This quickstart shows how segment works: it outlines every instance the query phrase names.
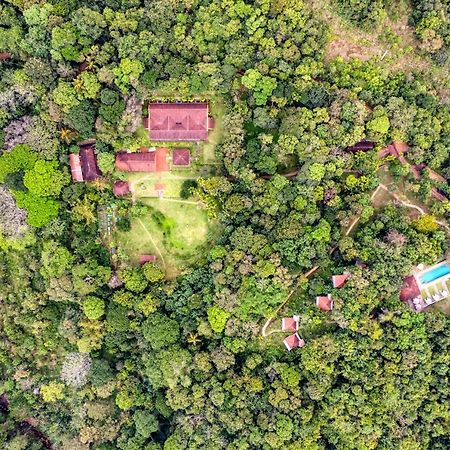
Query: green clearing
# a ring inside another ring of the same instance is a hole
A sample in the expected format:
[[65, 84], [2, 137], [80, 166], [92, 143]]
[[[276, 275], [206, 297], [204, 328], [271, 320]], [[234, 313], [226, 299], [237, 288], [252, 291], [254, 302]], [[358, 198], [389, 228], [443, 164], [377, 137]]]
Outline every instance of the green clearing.
[[171, 172], [155, 173], [133, 173], [129, 175], [128, 179], [134, 198], [147, 197], [158, 197], [155, 187], [159, 184], [164, 185], [164, 198], [179, 198], [182, 185], [185, 180], [194, 180], [198, 178], [199, 174], [198, 172], [192, 169], [178, 169]]
[[208, 141], [203, 144], [203, 159], [205, 164], [216, 164], [215, 150], [220, 141], [222, 137], [223, 131], [223, 118], [225, 109], [223, 104], [220, 100], [216, 102], [211, 102], [210, 107], [211, 113], [215, 120], [215, 125], [214, 129], [209, 132]]
[[215, 235], [215, 225], [209, 222], [206, 211], [200, 208], [193, 202], [186, 202], [181, 200], [161, 199], [152, 199], [148, 198], [141, 200], [143, 204], [150, 206], [150, 210], [145, 216], [132, 219], [131, 230], [127, 232], [117, 232], [117, 240], [120, 252], [128, 256], [131, 264], [137, 265], [141, 254], [153, 254], [157, 256], [158, 262], [166, 270], [166, 278], [172, 279], [192, 265], [203, 258]]

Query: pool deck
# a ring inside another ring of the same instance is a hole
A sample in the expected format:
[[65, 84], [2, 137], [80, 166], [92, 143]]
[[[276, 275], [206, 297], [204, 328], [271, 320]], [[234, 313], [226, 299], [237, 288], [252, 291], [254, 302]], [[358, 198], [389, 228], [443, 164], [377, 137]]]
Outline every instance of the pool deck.
[[431, 305], [449, 297], [450, 285], [450, 273], [445, 274], [427, 283], [422, 283], [420, 277], [424, 274], [436, 269], [445, 264], [449, 264], [448, 260], [444, 260], [435, 265], [424, 268], [419, 265], [417, 269], [409, 276], [404, 279], [404, 283], [400, 295], [400, 299], [405, 302], [414, 310], [418, 312], [421, 311]]

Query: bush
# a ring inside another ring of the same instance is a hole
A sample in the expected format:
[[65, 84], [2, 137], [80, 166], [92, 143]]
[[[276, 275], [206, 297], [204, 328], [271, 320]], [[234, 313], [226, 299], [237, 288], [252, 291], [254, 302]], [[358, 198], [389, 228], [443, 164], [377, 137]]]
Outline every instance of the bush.
[[130, 231], [131, 229], [131, 222], [129, 218], [125, 216], [121, 216], [123, 217], [119, 217], [116, 222], [116, 225], [119, 231], [126, 232]]
[[180, 197], [183, 199], [187, 199], [192, 196], [192, 190], [197, 188], [198, 184], [196, 180], [184, 180], [180, 191]]
[[154, 283], [160, 281], [164, 279], [164, 271], [154, 264], [149, 262], [150, 263], [146, 263], [143, 267], [143, 272], [145, 277], [149, 282]]

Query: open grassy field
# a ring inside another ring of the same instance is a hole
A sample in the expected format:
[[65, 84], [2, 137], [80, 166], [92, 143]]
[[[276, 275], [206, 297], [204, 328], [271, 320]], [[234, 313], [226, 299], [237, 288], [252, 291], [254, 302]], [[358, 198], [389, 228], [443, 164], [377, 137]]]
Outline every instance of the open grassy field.
[[181, 187], [184, 181], [189, 179], [194, 180], [198, 178], [199, 173], [192, 169], [177, 169], [176, 171], [160, 173], [133, 173], [129, 175], [128, 180], [129, 181], [131, 190], [135, 198], [146, 197], [158, 197], [157, 189], [163, 187], [165, 198], [179, 198]]
[[203, 162], [206, 164], [213, 164], [217, 163], [215, 155], [215, 149], [221, 139], [223, 131], [223, 117], [225, 109], [223, 103], [220, 101], [218, 101], [210, 105], [211, 112], [215, 120], [215, 128], [209, 132], [208, 141], [203, 144]]
[[193, 202], [187, 202], [182, 200], [166, 199], [157, 199], [145, 198], [141, 202], [150, 207], [149, 211], [145, 216], [133, 219], [130, 232], [117, 232], [117, 240], [120, 251], [124, 252], [130, 258], [130, 262], [134, 265], [138, 264], [139, 256], [143, 254], [153, 254], [157, 256], [159, 264], [165, 269], [167, 279], [173, 279], [194, 263], [204, 257], [206, 248], [210, 245], [216, 232], [215, 225], [209, 222], [206, 211], [200, 208]]

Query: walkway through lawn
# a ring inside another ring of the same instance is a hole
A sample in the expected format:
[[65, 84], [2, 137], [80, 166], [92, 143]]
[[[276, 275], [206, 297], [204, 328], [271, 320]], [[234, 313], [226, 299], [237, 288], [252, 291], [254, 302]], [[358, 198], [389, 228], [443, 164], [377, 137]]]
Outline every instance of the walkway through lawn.
[[166, 269], [166, 263], [164, 259], [163, 255], [161, 251], [157, 245], [151, 234], [148, 230], [145, 225], [139, 217], [137, 220], [148, 236], [152, 244], [155, 248], [161, 259], [164, 269]]

